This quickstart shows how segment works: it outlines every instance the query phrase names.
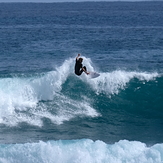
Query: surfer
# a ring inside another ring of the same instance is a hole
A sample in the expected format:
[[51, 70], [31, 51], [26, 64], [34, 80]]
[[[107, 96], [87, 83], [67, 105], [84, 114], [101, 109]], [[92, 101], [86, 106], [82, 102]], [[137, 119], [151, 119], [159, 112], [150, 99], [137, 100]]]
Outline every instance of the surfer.
[[83, 70], [88, 76], [89, 72], [87, 72], [87, 70], [85, 66], [83, 67], [82, 63], [83, 59], [84, 58], [80, 58], [79, 59], [80, 55], [79, 53], [78, 56], [76, 58], [75, 70], [75, 74], [79, 76], [83, 73]]

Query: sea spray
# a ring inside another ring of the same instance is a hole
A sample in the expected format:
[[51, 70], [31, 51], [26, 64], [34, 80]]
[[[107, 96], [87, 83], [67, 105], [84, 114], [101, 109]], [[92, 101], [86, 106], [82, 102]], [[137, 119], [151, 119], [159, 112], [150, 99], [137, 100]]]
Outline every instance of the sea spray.
[[141, 81], [145, 81], [154, 80], [157, 76], [158, 78], [159, 74], [155, 72], [151, 73], [145, 72], [141, 72], [131, 71], [133, 72], [128, 71], [116, 70], [117, 71], [107, 72], [100, 73], [100, 76], [92, 80], [86, 79], [87, 83], [89, 83], [91, 87], [95, 90], [97, 94], [102, 93], [109, 95], [118, 94], [120, 90], [121, 90], [125, 89], [127, 84], [133, 79], [136, 78]]

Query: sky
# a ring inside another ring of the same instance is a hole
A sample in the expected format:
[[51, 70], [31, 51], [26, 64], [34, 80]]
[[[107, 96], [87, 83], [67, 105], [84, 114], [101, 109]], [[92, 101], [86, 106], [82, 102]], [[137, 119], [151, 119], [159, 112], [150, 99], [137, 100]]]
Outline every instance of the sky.
[[[2, 2], [43, 2], [47, 3], [52, 2], [74, 2], [89, 1], [151, 1], [149, 0], [0, 0], [0, 4]], [[150, 0], [153, 1], [159, 1], [157, 0]], [[163, 0], [159, 0], [162, 1], [163, 1]]]

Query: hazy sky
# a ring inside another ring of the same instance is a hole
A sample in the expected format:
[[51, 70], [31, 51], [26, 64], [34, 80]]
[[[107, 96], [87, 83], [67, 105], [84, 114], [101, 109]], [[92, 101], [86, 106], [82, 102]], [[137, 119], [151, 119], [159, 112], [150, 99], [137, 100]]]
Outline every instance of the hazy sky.
[[[0, 2], [48, 2], [46, 3], [51, 2], [74, 2], [89, 1], [149, 1], [147, 0], [0, 0]], [[158, 1], [156, 0], [151, 0], [154, 1]], [[162, 1], [163, 1], [163, 0], [159, 0]]]

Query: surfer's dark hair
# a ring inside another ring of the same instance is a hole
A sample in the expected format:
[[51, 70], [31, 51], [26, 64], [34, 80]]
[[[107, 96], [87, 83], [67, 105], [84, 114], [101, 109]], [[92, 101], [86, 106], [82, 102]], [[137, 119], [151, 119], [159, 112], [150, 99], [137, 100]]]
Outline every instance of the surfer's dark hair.
[[83, 60], [83, 58], [79, 58], [79, 61], [82, 62]]

